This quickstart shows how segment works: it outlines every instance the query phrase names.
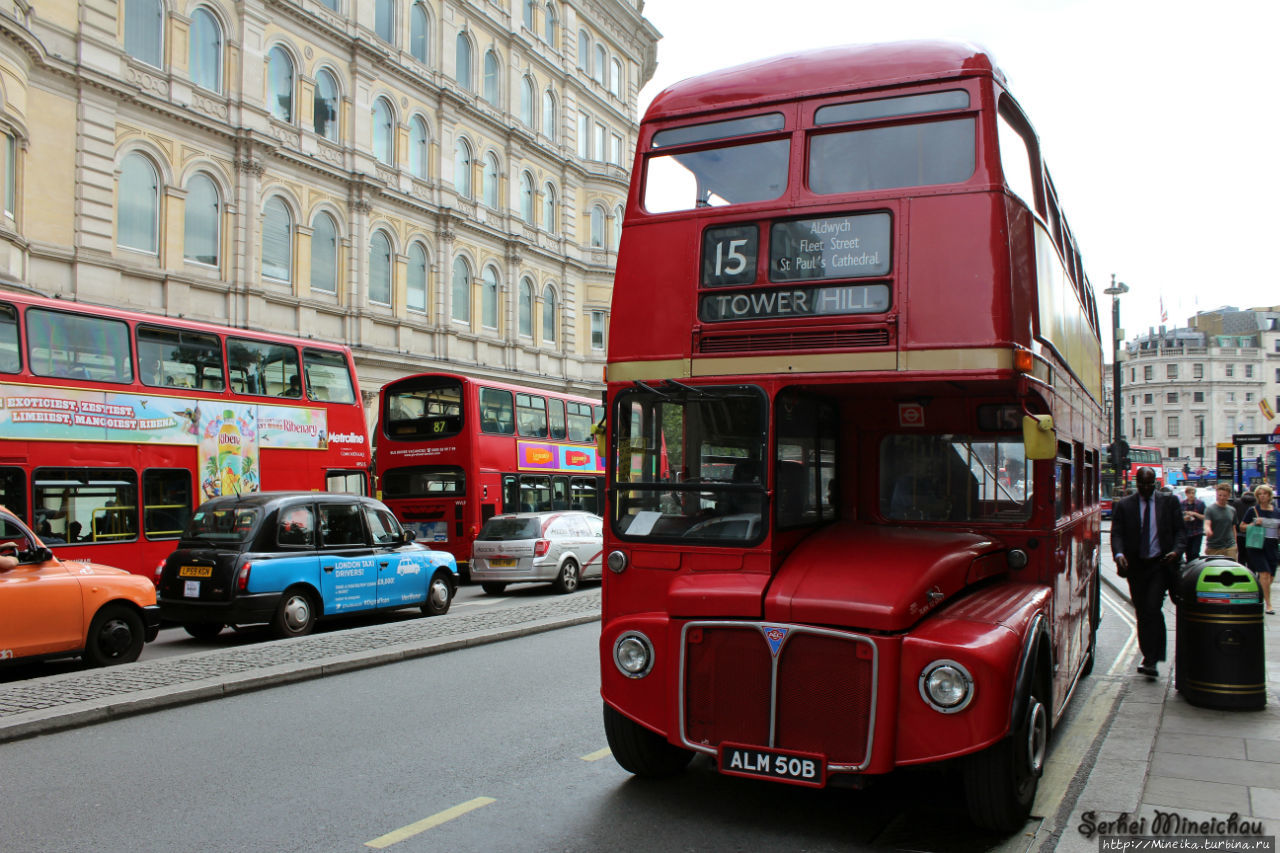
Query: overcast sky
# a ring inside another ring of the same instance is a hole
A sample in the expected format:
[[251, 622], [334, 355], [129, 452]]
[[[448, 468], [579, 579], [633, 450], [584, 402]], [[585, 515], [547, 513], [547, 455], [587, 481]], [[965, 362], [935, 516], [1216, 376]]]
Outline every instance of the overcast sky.
[[1087, 273], [1097, 291], [1104, 329], [1110, 325], [1110, 301], [1102, 292], [1114, 274], [1131, 289], [1121, 300], [1122, 324], [1129, 338], [1161, 323], [1161, 298], [1171, 326], [1182, 326], [1195, 311], [1280, 305], [1280, 279], [1275, 260], [1280, 242], [1280, 91], [1276, 78], [1280, 4], [1277, 0], [1219, 0], [1213, 3], [1136, 0], [888, 0], [879, 3], [828, 0], [644, 0], [644, 15], [660, 30], [657, 73], [640, 94], [641, 114], [659, 90], [686, 77], [760, 58], [828, 45], [940, 38], [974, 42], [988, 49], [1004, 72], [1011, 90], [1036, 128], [1066, 216], [1077, 238]]

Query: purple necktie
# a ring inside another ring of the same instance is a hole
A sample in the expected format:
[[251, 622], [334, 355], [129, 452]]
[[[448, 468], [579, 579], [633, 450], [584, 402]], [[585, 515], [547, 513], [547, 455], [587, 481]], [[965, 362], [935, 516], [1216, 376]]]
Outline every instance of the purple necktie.
[[1150, 517], [1151, 505], [1151, 499], [1146, 499], [1143, 501], [1141, 535], [1143, 539], [1139, 553], [1144, 556], [1147, 556], [1150, 548], [1149, 544], [1151, 539], [1151, 521]]

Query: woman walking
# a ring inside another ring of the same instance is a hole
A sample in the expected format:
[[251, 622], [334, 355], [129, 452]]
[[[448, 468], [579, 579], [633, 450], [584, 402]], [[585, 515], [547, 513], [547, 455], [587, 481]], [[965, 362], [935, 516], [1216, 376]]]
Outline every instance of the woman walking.
[[[1271, 586], [1280, 557], [1280, 510], [1273, 505], [1274, 492], [1271, 486], [1262, 484], [1253, 489], [1257, 504], [1246, 510], [1241, 520], [1240, 528], [1245, 534], [1247, 565], [1257, 576], [1263, 594], [1266, 614], [1275, 615], [1271, 600]], [[1256, 528], [1251, 533], [1250, 528]]]

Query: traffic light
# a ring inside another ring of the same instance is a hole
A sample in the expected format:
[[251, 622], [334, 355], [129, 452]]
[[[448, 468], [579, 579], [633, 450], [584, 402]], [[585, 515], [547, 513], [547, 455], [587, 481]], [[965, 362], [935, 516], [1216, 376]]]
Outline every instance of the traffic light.
[[1119, 468], [1126, 470], [1130, 467], [1129, 447], [1128, 443], [1121, 439], [1118, 443], [1120, 461]]

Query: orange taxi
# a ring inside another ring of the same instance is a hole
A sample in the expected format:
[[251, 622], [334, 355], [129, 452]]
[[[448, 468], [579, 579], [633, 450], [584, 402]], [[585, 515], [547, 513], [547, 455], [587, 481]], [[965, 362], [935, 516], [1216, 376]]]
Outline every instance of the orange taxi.
[[156, 637], [160, 622], [154, 586], [149, 579], [115, 568], [88, 562], [59, 560], [19, 518], [0, 506], [0, 665], [18, 659], [81, 656], [95, 666], [136, 661], [145, 643]]

